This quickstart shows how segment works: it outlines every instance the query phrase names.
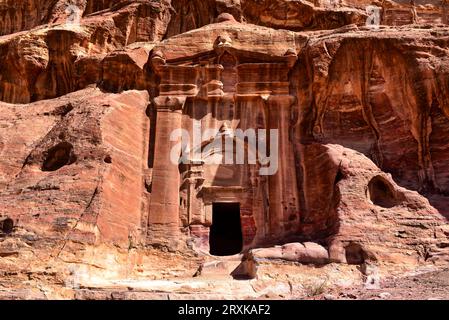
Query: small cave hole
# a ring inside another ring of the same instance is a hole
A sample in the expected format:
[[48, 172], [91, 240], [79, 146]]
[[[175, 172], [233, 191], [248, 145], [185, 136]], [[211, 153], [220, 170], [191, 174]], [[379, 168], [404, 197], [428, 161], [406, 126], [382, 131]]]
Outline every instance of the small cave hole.
[[397, 203], [392, 188], [388, 182], [383, 178], [378, 176], [371, 179], [368, 185], [368, 195], [370, 200], [376, 205], [385, 208], [389, 208], [394, 207]]
[[48, 150], [47, 155], [43, 163], [42, 170], [45, 171], [56, 171], [65, 166], [73, 163], [77, 160], [73, 152], [73, 145], [67, 142], [62, 142]]
[[365, 261], [365, 257], [366, 255], [361, 245], [356, 243], [352, 243], [345, 247], [345, 252], [346, 260], [348, 264], [357, 265], [363, 264]]
[[108, 155], [104, 158], [104, 162], [108, 164], [111, 164], [112, 162], [112, 157], [109, 155]]
[[9, 234], [13, 232], [14, 224], [13, 220], [9, 218], [7, 218], [2, 221], [0, 219], [0, 227], [1, 231], [5, 234]]

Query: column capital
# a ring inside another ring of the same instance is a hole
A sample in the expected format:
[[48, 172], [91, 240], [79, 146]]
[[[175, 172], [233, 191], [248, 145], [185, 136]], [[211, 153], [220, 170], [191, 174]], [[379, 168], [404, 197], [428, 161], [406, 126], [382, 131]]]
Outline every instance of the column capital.
[[154, 98], [153, 102], [156, 107], [156, 111], [163, 110], [175, 111], [178, 110], [183, 110], [187, 97], [171, 96], [157, 96], [159, 97]]
[[283, 105], [289, 107], [295, 103], [296, 103], [297, 99], [295, 96], [291, 95], [263, 95], [263, 94], [259, 96], [265, 101], [265, 102], [268, 106], [273, 105]]

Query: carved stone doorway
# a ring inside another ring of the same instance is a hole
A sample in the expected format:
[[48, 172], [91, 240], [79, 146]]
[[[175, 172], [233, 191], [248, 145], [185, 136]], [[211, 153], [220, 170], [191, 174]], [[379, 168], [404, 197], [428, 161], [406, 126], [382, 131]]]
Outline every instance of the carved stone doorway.
[[240, 203], [213, 203], [213, 207], [212, 224], [210, 230], [209, 242], [210, 244], [210, 254], [218, 256], [227, 256], [237, 254], [241, 252], [243, 247], [243, 239], [240, 214]]

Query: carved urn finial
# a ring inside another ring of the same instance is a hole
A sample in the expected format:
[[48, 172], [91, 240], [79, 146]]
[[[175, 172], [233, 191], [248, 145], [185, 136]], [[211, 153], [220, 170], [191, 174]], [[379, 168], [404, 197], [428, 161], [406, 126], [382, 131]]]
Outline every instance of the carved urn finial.
[[227, 22], [236, 22], [236, 20], [232, 14], [228, 13], [222, 13], [216, 18], [216, 22], [218, 23]]

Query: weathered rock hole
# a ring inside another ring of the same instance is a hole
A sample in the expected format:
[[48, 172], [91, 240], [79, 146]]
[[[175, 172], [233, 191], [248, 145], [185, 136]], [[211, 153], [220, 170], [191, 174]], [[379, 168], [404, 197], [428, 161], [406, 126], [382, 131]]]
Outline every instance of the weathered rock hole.
[[346, 260], [348, 264], [359, 265], [364, 263], [365, 261], [366, 254], [361, 245], [354, 243], [352, 243], [345, 247], [345, 252]]
[[372, 178], [368, 185], [368, 195], [370, 200], [376, 205], [381, 207], [388, 208], [394, 207], [397, 203], [394, 193], [390, 184], [383, 178], [379, 176], [375, 176], [377, 177]]
[[3, 233], [8, 234], [12, 233], [14, 228], [14, 223], [12, 219], [8, 218], [7, 218], [2, 221], [1, 219], [0, 222], [0, 229]]
[[111, 164], [112, 162], [112, 157], [108, 155], [104, 158], [104, 162], [108, 164]]
[[57, 145], [53, 147], [49, 150], [45, 159], [43, 163], [42, 170], [45, 171], [55, 171], [67, 165], [69, 165], [75, 162], [76, 158], [73, 152], [73, 145], [67, 142], [62, 142]]

